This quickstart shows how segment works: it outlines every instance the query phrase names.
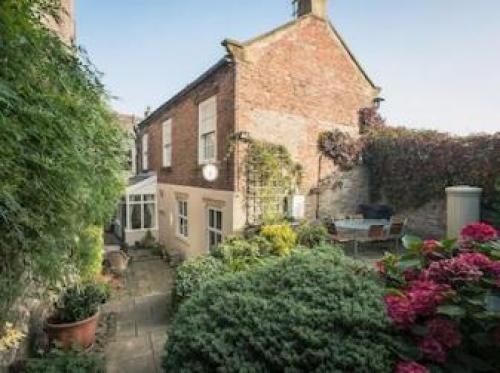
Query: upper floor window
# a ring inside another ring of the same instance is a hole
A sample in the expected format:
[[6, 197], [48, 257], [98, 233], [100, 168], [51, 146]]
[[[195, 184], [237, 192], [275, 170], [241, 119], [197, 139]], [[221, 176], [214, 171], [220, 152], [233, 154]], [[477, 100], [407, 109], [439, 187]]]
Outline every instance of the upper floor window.
[[143, 135], [142, 140], [142, 170], [146, 172], [149, 168], [148, 155], [149, 157], [149, 137], [147, 133]]
[[172, 163], [172, 120], [170, 119], [163, 123], [162, 137], [163, 151], [163, 167], [171, 167]]
[[199, 135], [198, 144], [199, 164], [204, 164], [216, 161], [217, 153], [216, 155], [217, 135], [216, 131], [217, 127], [217, 97], [213, 96], [199, 104]]

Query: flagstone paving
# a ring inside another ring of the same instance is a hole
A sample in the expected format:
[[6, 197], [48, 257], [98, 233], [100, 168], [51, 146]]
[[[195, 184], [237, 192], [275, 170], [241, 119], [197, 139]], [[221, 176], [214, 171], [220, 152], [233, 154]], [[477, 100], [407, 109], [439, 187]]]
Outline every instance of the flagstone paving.
[[122, 373], [133, 372], [150, 373], [162, 372], [161, 361], [164, 345], [167, 339], [169, 322], [172, 315], [172, 306], [171, 301], [173, 277], [173, 270], [159, 258], [151, 256], [148, 252], [131, 252], [132, 259], [129, 268], [125, 276], [125, 289], [116, 295], [109, 304], [105, 306], [104, 312], [115, 315], [116, 323], [113, 334], [106, 348], [107, 372], [112, 373], [118, 372]]

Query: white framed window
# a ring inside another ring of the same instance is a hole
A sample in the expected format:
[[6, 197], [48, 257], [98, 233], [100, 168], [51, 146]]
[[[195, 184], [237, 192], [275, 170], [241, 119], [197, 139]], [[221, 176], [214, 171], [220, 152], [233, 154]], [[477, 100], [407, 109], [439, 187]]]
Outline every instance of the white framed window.
[[217, 155], [217, 111], [217, 96], [213, 96], [199, 104], [199, 129], [198, 150], [199, 164], [204, 164], [216, 161]]
[[188, 202], [185, 200], [177, 200], [177, 235], [181, 237], [182, 238], [188, 238], [189, 234], [188, 225]]
[[143, 135], [142, 140], [142, 170], [146, 172], [149, 168], [148, 155], [149, 157], [149, 137], [147, 133]]
[[125, 210], [128, 215], [126, 230], [137, 231], [155, 229], [157, 228], [157, 213], [156, 196], [153, 194], [136, 194], [128, 196], [128, 209]]
[[163, 153], [163, 167], [172, 167], [172, 120], [170, 119], [163, 123], [162, 135]]
[[222, 242], [223, 238], [223, 215], [221, 210], [216, 208], [208, 207], [208, 235], [207, 240], [209, 252], [215, 248]]

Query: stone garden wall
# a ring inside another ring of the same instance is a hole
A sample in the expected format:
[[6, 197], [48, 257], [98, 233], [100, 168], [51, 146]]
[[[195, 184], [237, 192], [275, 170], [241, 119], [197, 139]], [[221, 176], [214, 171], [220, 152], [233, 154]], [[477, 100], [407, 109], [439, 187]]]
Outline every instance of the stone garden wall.
[[[364, 165], [348, 172], [343, 173], [340, 179], [340, 186], [333, 188], [331, 187], [322, 189], [320, 197], [320, 205], [319, 214], [321, 218], [352, 214], [356, 212], [359, 205], [369, 203], [385, 203], [382, 201], [370, 201], [370, 190], [369, 171]], [[420, 208], [396, 211], [396, 215], [408, 218], [408, 222], [407, 231], [412, 234], [418, 235], [425, 238], [433, 238], [440, 239], [446, 236], [446, 204], [444, 198], [427, 203]]]

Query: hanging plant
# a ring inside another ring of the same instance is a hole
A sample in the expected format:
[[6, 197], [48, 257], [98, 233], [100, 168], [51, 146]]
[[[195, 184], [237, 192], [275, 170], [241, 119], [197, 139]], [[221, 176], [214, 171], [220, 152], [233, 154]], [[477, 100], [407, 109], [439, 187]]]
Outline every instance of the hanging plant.
[[360, 162], [361, 158], [361, 151], [362, 147], [360, 142], [354, 139], [348, 134], [337, 129], [335, 130], [321, 133], [318, 140], [318, 147], [320, 152], [326, 157], [334, 162], [336, 166], [338, 166], [341, 171], [346, 171], [350, 170]]

